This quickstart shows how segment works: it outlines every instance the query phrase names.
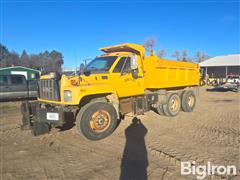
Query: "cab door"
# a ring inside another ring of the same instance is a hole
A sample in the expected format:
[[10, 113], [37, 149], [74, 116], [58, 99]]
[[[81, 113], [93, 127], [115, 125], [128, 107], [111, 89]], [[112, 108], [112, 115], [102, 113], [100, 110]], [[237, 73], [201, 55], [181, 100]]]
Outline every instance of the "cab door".
[[143, 78], [141, 77], [133, 77], [131, 67], [131, 58], [129, 57], [121, 57], [113, 70], [111, 74], [111, 82], [114, 88], [117, 92], [119, 97], [124, 97], [131, 96], [140, 95], [144, 93], [143, 82]]
[[8, 99], [10, 97], [11, 93], [9, 89], [10, 88], [9, 85], [9, 76], [7, 75], [0, 75], [0, 100]]

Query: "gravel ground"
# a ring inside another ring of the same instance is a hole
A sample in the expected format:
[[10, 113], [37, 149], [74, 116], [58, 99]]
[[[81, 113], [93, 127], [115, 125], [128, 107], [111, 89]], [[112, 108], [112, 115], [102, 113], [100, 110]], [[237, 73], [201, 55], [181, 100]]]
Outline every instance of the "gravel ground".
[[[194, 175], [184, 176], [180, 176], [180, 165], [181, 161], [194, 161], [198, 164], [205, 165], [209, 160], [212, 164], [219, 165], [236, 165], [239, 173], [240, 161], [240, 118], [239, 114], [240, 110], [240, 98], [239, 93], [233, 92], [214, 92], [208, 91], [204, 88], [201, 88], [198, 102], [194, 112], [190, 113], [181, 112], [177, 117], [172, 118], [159, 115], [152, 111], [148, 112], [144, 115], [135, 118], [128, 116], [124, 119], [114, 133], [109, 137], [103, 140], [95, 142], [87, 140], [77, 134], [74, 128], [68, 130], [62, 131], [55, 129], [48, 134], [35, 137], [31, 136], [30, 130], [20, 131], [21, 116], [19, 108], [20, 102], [0, 103], [0, 137], [1, 149], [0, 164], [1, 162], [0, 177], [2, 180], [13, 179], [21, 179], [25, 180], [32, 179], [117, 179], [175, 179], [197, 179]], [[204, 179], [240, 179], [240, 176], [229, 177], [225, 176], [208, 176]]]

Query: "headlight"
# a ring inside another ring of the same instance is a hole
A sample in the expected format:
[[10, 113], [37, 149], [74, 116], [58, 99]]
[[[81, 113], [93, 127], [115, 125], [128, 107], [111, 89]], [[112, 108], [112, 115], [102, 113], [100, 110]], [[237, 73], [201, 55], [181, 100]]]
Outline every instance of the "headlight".
[[52, 79], [56, 78], [56, 73], [55, 72], [51, 72], [50, 75], [51, 80]]
[[68, 90], [64, 91], [64, 101], [66, 102], [68, 102], [72, 101], [72, 92]]

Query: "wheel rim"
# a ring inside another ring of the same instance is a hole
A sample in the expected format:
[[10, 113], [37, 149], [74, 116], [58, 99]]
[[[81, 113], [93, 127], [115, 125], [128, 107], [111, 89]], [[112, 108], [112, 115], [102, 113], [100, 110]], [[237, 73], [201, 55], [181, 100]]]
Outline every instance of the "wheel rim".
[[179, 102], [177, 98], [175, 97], [173, 98], [172, 98], [170, 106], [171, 111], [174, 112], [178, 111], [180, 103]]
[[194, 103], [195, 100], [193, 96], [189, 96], [188, 101], [188, 103], [189, 107], [193, 107]]
[[96, 112], [92, 115], [90, 122], [90, 128], [95, 132], [99, 133], [105, 131], [109, 126], [111, 121], [111, 117], [109, 113], [108, 112], [103, 110], [100, 110]]

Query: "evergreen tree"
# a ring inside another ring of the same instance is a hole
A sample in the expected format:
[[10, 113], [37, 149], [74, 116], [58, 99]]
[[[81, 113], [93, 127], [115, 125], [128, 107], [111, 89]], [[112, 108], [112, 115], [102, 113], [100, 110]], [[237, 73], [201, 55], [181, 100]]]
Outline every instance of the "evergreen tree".
[[23, 51], [20, 58], [21, 64], [21, 66], [28, 67], [30, 67], [30, 62], [29, 57], [26, 51], [27, 50], [23, 50]]

